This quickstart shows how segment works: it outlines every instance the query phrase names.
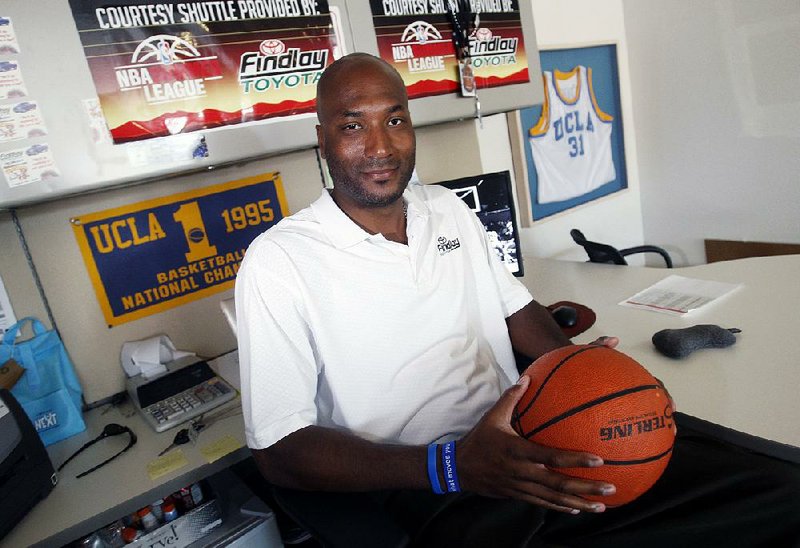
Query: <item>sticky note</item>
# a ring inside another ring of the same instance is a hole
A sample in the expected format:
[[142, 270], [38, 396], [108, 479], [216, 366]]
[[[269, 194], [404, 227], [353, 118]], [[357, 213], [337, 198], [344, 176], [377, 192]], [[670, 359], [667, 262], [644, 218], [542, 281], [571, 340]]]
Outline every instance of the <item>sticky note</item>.
[[150, 479], [154, 480], [164, 475], [188, 465], [188, 461], [181, 449], [176, 449], [163, 456], [156, 459], [147, 464], [147, 469]]
[[236, 450], [244, 445], [236, 439], [229, 435], [223, 437], [201, 448], [201, 452], [209, 464]]

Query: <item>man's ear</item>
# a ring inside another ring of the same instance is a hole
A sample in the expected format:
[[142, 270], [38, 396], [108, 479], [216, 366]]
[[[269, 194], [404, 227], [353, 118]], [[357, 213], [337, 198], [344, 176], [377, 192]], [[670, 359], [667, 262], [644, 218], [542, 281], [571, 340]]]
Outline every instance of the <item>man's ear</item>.
[[321, 125], [316, 125], [316, 130], [318, 145], [320, 151], [320, 155], [323, 159], [326, 158], [325, 149], [324, 131]]

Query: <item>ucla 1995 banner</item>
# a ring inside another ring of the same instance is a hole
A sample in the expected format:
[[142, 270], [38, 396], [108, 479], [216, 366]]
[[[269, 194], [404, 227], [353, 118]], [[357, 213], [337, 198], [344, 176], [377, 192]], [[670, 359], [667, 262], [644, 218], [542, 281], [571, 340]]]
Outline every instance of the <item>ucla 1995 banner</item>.
[[259, 234], [283, 218], [288, 212], [279, 173], [271, 173], [72, 218], [74, 232], [106, 321], [110, 327], [143, 317], [231, 288], [248, 245]]

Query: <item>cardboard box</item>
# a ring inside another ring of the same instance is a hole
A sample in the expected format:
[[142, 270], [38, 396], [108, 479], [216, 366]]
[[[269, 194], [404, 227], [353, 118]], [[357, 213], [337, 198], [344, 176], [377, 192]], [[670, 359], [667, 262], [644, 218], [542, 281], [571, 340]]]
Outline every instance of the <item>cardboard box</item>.
[[11, 390], [19, 379], [25, 372], [25, 371], [13, 358], [8, 360], [0, 366], [0, 388], [4, 388], [8, 390]]

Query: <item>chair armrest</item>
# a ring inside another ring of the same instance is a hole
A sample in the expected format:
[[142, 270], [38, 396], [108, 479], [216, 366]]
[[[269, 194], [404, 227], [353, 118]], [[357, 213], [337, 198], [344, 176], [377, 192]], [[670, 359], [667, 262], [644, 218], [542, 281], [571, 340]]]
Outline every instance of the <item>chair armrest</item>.
[[670, 256], [667, 251], [660, 247], [651, 245], [642, 245], [620, 250], [622, 257], [637, 253], [648, 253], [646, 252], [656, 253], [662, 256], [666, 264], [667, 268], [672, 268], [673, 264]]

